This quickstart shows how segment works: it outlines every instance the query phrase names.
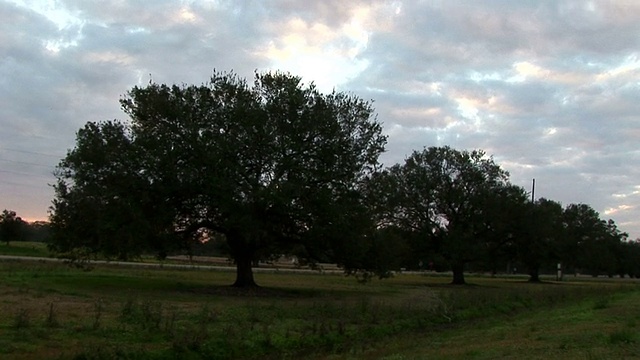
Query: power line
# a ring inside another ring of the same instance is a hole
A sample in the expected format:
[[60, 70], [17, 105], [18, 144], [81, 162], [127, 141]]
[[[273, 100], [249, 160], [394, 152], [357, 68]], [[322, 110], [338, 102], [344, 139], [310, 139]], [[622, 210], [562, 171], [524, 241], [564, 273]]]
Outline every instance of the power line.
[[[0, 170], [0, 172], [5, 173], [9, 173], [13, 174], [26, 176], [30, 177], [34, 177], [35, 176], [45, 178], [49, 178], [49, 176], [45, 176], [44, 174], [28, 173], [20, 172], [9, 170]], [[52, 177], [55, 175], [51, 174], [51, 178]]]
[[0, 161], [10, 162], [13, 163], [27, 165], [43, 167], [50, 168], [55, 168], [55, 166], [28, 162], [21, 161], [8, 159], [0, 158]]
[[30, 200], [34, 200], [42, 202], [50, 202], [55, 196], [55, 191], [50, 191], [48, 192], [37, 193], [31, 192], [22, 192], [15, 195], [19, 196], [9, 196], [3, 195], [1, 201], [2, 203], [6, 203], [10, 200], [16, 200], [21, 203], [23, 203], [23, 200], [29, 199]]
[[30, 154], [35, 155], [39, 155], [52, 157], [60, 159], [61, 159], [65, 156], [55, 155], [57, 154], [51, 154], [38, 152], [23, 150], [8, 148], [4, 147], [0, 147], [0, 150], [4, 150], [14, 152]]
[[22, 183], [18, 183], [10, 181], [6, 181], [2, 180], [1, 182], [0, 180], [0, 185], [7, 185], [12, 186], [25, 187], [43, 189], [45, 188], [45, 185], [49, 188], [49, 184], [34, 184]]

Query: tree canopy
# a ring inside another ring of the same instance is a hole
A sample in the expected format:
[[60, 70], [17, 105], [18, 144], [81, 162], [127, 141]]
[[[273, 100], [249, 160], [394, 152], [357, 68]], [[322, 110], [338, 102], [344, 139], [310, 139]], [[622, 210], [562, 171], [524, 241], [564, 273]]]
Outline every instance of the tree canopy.
[[252, 85], [232, 73], [215, 73], [207, 84], [186, 86], [150, 84], [145, 87], [135, 87], [121, 101], [122, 108], [130, 118], [129, 122], [110, 121], [86, 124], [77, 134], [76, 145], [59, 164], [51, 218], [55, 249], [62, 252], [77, 249], [123, 258], [134, 256], [146, 249], [154, 249], [161, 254], [188, 243], [204, 230], [224, 237], [237, 266], [236, 286], [255, 286], [251, 264], [278, 254], [295, 254], [308, 260], [333, 259], [348, 267], [354, 263], [346, 250], [356, 247], [373, 229], [362, 187], [367, 178], [378, 170], [378, 157], [384, 150], [386, 139], [376, 118], [371, 103], [345, 93], [322, 94], [312, 85], [304, 85], [299, 77], [281, 73], [256, 74]]
[[482, 151], [459, 151], [446, 146], [425, 148], [422, 152], [415, 151], [406, 159], [404, 164], [391, 167], [388, 173], [397, 192], [389, 198], [393, 210], [389, 212], [391, 218], [390, 222], [423, 239], [430, 244], [433, 251], [438, 253], [447, 261], [453, 272], [453, 283], [464, 284], [464, 265], [476, 258], [486, 247], [484, 242], [490, 239], [491, 225], [498, 208], [489, 199], [497, 199], [496, 195], [507, 186], [508, 173], [500, 168], [495, 162]]
[[[390, 270], [409, 268], [453, 271], [453, 284], [465, 284], [465, 270], [492, 271], [519, 267], [527, 269], [531, 281], [540, 281], [540, 272], [562, 261], [564, 269], [598, 274], [640, 275], [637, 264], [638, 242], [628, 242], [613, 220], [605, 221], [587, 204], [570, 204], [564, 209], [560, 203], [546, 199], [532, 200], [524, 189], [509, 182], [509, 174], [481, 150], [458, 150], [445, 146], [414, 151], [404, 162], [382, 169], [378, 159], [387, 143], [371, 103], [349, 94], [335, 92], [323, 94], [312, 84], [304, 85], [299, 77], [278, 73], [256, 73], [252, 84], [232, 73], [215, 73], [209, 82], [198, 86], [154, 84], [131, 89], [119, 102], [130, 119], [88, 123], [76, 133], [76, 144], [56, 168], [55, 196], [51, 210], [50, 247], [64, 256], [84, 258], [99, 255], [109, 258], [127, 259], [154, 251], [160, 258], [177, 251], [190, 251], [205, 239], [214, 239], [237, 264], [236, 286], [255, 286], [252, 267], [257, 262], [285, 255], [296, 255], [301, 262], [335, 262], [349, 273], [386, 276]], [[12, 223], [11, 213], [5, 213], [1, 225]]]
[[25, 238], [26, 234], [27, 224], [21, 217], [17, 215], [15, 211], [5, 209], [0, 215], [0, 241], [4, 242], [8, 244], [12, 241], [21, 241]]
[[516, 238], [516, 245], [518, 258], [528, 270], [530, 277], [529, 281], [534, 282], [540, 282], [539, 272], [542, 266], [550, 262], [559, 260], [558, 251], [558, 246], [565, 237], [563, 223], [563, 209], [560, 203], [543, 198], [541, 198], [530, 204], [528, 214], [528, 221], [521, 223], [523, 231], [520, 237]]

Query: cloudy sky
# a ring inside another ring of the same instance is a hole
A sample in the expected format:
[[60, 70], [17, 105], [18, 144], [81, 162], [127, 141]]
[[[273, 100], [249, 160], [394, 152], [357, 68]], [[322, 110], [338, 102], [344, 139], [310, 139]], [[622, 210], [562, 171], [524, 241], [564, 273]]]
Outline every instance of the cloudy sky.
[[633, 239], [640, 235], [640, 0], [564, 1], [377, 1], [219, 0], [167, 1], [0, 0], [0, 209], [11, 209], [28, 220], [45, 219], [52, 199], [53, 168], [74, 144], [75, 132], [88, 121], [125, 119], [117, 100], [132, 87], [150, 82], [200, 84], [207, 81], [213, 70], [233, 70], [243, 76], [252, 78], [254, 71], [283, 70], [315, 82], [323, 91], [342, 90], [372, 100], [390, 141], [382, 160], [387, 166], [402, 161], [414, 150], [429, 146], [449, 145], [459, 149], [483, 149], [511, 174], [511, 182], [530, 190], [533, 177], [536, 181], [536, 197], [546, 197], [563, 203], [588, 203], [606, 219], [613, 218]]

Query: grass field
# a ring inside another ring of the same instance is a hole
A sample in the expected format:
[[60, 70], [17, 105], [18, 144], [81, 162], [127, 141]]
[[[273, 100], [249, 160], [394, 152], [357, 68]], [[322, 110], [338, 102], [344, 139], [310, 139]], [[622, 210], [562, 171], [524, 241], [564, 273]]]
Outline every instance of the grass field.
[[0, 263], [0, 358], [7, 359], [178, 359], [272, 359], [311, 357], [319, 359], [441, 359], [549, 358], [602, 359], [640, 356], [640, 293], [634, 280], [576, 280], [559, 283], [529, 284], [522, 278], [468, 277], [471, 286], [451, 287], [448, 276], [401, 274], [390, 279], [361, 284], [348, 277], [326, 274], [256, 273], [256, 279], [263, 288], [247, 291], [230, 288], [234, 274], [230, 272], [122, 267], [99, 265], [89, 272], [59, 264], [5, 261]]
[[47, 257], [51, 255], [47, 248], [47, 244], [40, 242], [10, 242], [8, 246], [7, 243], [2, 242], [0, 245], [0, 255], [26, 256], [41, 257]]
[[477, 321], [463, 322], [449, 328], [395, 337], [384, 340], [371, 350], [356, 356], [342, 354], [321, 358], [328, 359], [431, 359], [624, 359], [640, 358], [640, 291], [613, 292], [595, 297], [587, 296], [583, 299], [505, 316], [488, 316]]

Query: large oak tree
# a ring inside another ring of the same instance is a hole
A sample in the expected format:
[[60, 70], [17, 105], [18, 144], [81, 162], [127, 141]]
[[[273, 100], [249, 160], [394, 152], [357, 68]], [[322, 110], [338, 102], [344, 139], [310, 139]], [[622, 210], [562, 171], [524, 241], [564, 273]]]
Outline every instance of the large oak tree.
[[152, 249], [165, 253], [204, 231], [224, 238], [237, 265], [236, 286], [254, 286], [252, 263], [279, 254], [295, 254], [309, 260], [332, 259], [347, 267], [360, 263], [349, 255], [367, 252], [361, 250], [374, 228], [362, 187], [368, 177], [377, 171], [378, 157], [384, 150], [386, 139], [375, 117], [371, 103], [345, 93], [322, 94], [312, 85], [304, 85], [300, 78], [282, 73], [256, 74], [252, 85], [232, 73], [215, 73], [209, 83], [198, 86], [161, 85], [152, 83], [145, 87], [135, 87], [121, 101], [122, 109], [131, 117], [129, 122], [89, 123], [78, 132], [76, 146], [58, 166], [56, 190], [51, 219], [54, 230], [54, 245], [62, 252], [79, 247], [121, 257]]
[[418, 236], [430, 245], [431, 249], [445, 259], [453, 272], [453, 284], [464, 284], [464, 268], [467, 263], [486, 255], [487, 243], [495, 240], [499, 233], [506, 236], [503, 230], [498, 228], [498, 222], [504, 221], [501, 202], [513, 197], [509, 186], [507, 173], [482, 151], [460, 151], [446, 146], [425, 148], [422, 152], [415, 151], [406, 159], [403, 165], [398, 164], [388, 169], [388, 175], [395, 191], [387, 200], [391, 209], [389, 222]]
[[545, 198], [541, 198], [534, 202], [529, 204], [529, 220], [522, 223], [523, 235], [516, 239], [517, 254], [520, 261], [526, 266], [530, 276], [529, 282], [540, 282], [540, 268], [544, 265], [550, 265], [554, 262], [559, 260], [559, 249], [561, 242], [565, 239], [563, 220], [563, 209], [560, 203]]

